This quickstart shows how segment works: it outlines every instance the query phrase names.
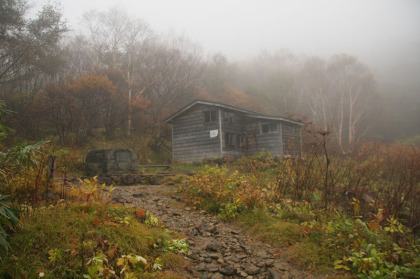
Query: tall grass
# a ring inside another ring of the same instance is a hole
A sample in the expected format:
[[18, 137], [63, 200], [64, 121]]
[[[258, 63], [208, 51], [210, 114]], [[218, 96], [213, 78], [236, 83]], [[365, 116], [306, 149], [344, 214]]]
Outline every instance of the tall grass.
[[81, 180], [79, 186], [73, 186], [72, 191], [68, 194], [69, 200], [62, 200], [55, 205], [50, 205], [46, 207], [39, 207], [21, 216], [21, 222], [18, 230], [10, 239], [11, 252], [7, 254], [0, 253], [0, 277], [4, 276], [14, 278], [118, 278], [179, 278], [179, 276], [159, 272], [164, 267], [178, 270], [184, 263], [182, 254], [187, 252], [188, 244], [181, 235], [162, 228], [158, 220], [147, 211], [109, 204], [109, 193], [113, 188], [105, 189], [106, 185], [99, 185], [95, 179], [89, 180]]
[[[208, 209], [226, 220], [237, 220], [258, 219], [260, 229], [248, 221], [241, 221], [263, 239], [269, 239], [275, 243], [288, 243], [293, 246], [290, 254], [299, 258], [300, 251], [317, 244], [317, 249], [327, 254], [333, 252], [326, 264], [329, 268], [352, 269], [356, 273], [369, 276], [371, 269], [380, 274], [392, 273], [410, 277], [413, 272], [419, 272], [418, 265], [420, 259], [416, 256], [418, 252], [420, 188], [420, 164], [419, 149], [398, 144], [386, 146], [375, 143], [367, 143], [360, 146], [348, 155], [326, 154], [322, 148], [307, 152], [300, 158], [274, 158], [266, 154], [245, 158], [221, 167], [206, 167], [195, 175], [182, 189], [187, 201], [196, 206]], [[270, 218], [256, 218], [267, 213]]]

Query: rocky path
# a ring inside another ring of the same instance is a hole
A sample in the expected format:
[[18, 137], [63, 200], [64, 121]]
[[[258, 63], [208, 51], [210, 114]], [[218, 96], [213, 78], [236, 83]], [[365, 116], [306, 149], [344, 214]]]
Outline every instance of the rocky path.
[[278, 257], [279, 251], [268, 245], [255, 241], [244, 233], [238, 228], [220, 221], [215, 217], [203, 211], [192, 210], [181, 203], [175, 186], [155, 185], [142, 185], [138, 186], [129, 186], [117, 187], [113, 192], [113, 201], [141, 208], [146, 208], [167, 227], [172, 230], [180, 232], [186, 235], [190, 244], [190, 249], [186, 258], [188, 265], [188, 278], [212, 278], [246, 278], [250, 279], [257, 278], [314, 278], [313, 276], [295, 269]]

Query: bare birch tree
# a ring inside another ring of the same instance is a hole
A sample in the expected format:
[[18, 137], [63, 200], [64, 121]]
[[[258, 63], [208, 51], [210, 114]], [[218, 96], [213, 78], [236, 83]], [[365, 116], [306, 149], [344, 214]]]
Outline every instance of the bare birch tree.
[[357, 58], [345, 54], [333, 56], [327, 61], [314, 57], [306, 59], [300, 75], [301, 86], [304, 93], [310, 119], [317, 125], [321, 126], [324, 131], [331, 131], [335, 137], [342, 153], [346, 153], [351, 146], [360, 141], [369, 129], [369, 117], [375, 106], [374, 99], [376, 97], [375, 82], [373, 76], [365, 65], [357, 61]]
[[370, 113], [373, 109], [374, 105], [374, 99], [376, 94], [375, 87], [375, 82], [373, 76], [367, 67], [361, 63], [354, 57], [343, 54], [334, 56], [329, 61], [327, 68], [327, 72], [329, 79], [331, 95], [334, 102], [331, 106], [333, 113], [334, 132], [339, 142], [342, 152], [346, 152], [345, 144], [350, 147], [357, 142], [363, 137], [370, 127], [367, 121]]
[[328, 131], [331, 124], [331, 101], [332, 103], [328, 82], [328, 78], [326, 72], [326, 62], [318, 58], [310, 58], [305, 63], [301, 73], [301, 87], [304, 93], [311, 116], [313, 122], [322, 127], [324, 131]]
[[127, 85], [127, 121], [126, 134], [129, 138], [131, 134], [132, 118], [131, 109], [132, 111], [132, 98], [134, 94], [141, 94], [152, 84], [143, 84], [138, 87], [134, 87], [135, 81], [142, 80], [139, 76], [145, 46], [153, 39], [153, 33], [147, 24], [140, 19], [132, 18], [126, 13], [116, 8], [113, 8], [108, 11], [100, 13], [95, 11], [85, 14], [84, 21], [88, 31], [88, 37], [90, 40], [92, 53], [98, 65], [120, 71]]

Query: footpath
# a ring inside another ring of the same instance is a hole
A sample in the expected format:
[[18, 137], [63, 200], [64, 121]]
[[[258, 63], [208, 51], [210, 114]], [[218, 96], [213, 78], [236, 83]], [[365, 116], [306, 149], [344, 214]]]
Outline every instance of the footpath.
[[176, 186], [160, 185], [140, 185], [136, 186], [126, 186], [116, 187], [112, 194], [112, 201], [139, 208], [144, 208], [148, 210], [164, 225], [169, 229], [182, 233], [187, 237], [190, 247], [186, 259], [187, 265], [184, 273], [187, 278], [217, 279], [228, 278], [267, 279], [284, 279], [317, 278], [310, 274], [293, 268], [288, 262], [281, 258], [281, 250], [272, 247], [255, 240], [240, 229], [230, 224], [225, 223], [204, 211], [197, 211], [185, 206], [181, 201]]

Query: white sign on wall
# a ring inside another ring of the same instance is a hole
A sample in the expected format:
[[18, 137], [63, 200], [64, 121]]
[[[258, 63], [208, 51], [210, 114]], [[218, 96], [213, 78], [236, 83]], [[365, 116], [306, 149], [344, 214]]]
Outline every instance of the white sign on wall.
[[214, 138], [218, 136], [218, 130], [210, 130], [210, 138]]

